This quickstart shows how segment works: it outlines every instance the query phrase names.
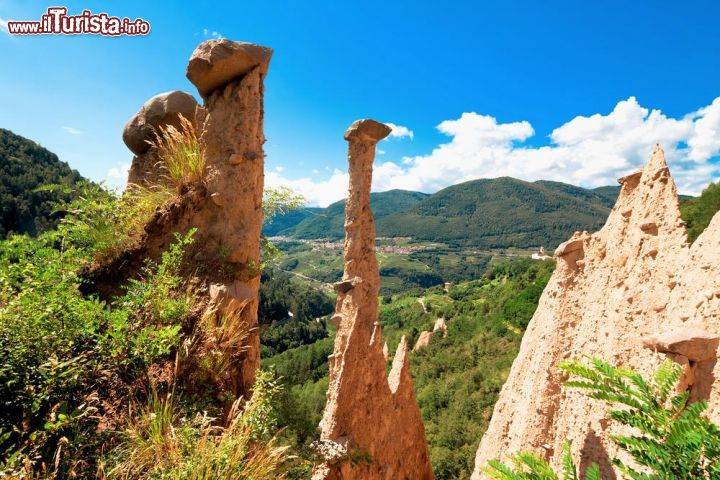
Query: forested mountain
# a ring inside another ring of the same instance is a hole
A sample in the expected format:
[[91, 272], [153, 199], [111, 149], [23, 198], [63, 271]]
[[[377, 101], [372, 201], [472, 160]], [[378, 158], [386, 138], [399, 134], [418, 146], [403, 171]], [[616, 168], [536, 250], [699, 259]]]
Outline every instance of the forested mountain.
[[386, 236], [410, 236], [415, 239], [465, 245], [472, 245], [478, 248], [535, 247], [542, 245], [553, 247], [565, 240], [576, 230], [594, 231], [603, 224], [609, 212], [606, 198], [582, 188], [555, 182], [527, 182], [507, 177], [493, 179], [483, 179], [471, 181], [449, 187], [436, 193], [411, 210], [382, 219], [378, 223], [379, 234]]
[[[431, 195], [397, 190], [372, 194], [372, 204], [375, 214], [378, 237], [411, 237], [415, 240], [438, 242], [481, 248], [489, 248], [555, 246], [566, 239], [576, 230], [595, 230], [603, 224], [620, 190], [619, 185], [588, 189], [558, 182], [544, 181], [528, 182], [507, 177], [492, 179], [480, 179], [451, 186]], [[282, 230], [272, 226], [265, 232], [305, 239], [321, 238], [338, 239], [343, 238], [344, 200], [321, 210], [306, 211], [282, 220]]]
[[285, 230], [291, 229], [307, 219], [323, 213], [324, 209], [311, 207], [305, 207], [287, 212], [283, 215], [279, 215], [274, 218], [263, 226], [263, 234], [266, 236], [282, 235]]
[[79, 173], [69, 167], [67, 163], [60, 161], [57, 156], [34, 142], [4, 129], [0, 129], [0, 238], [5, 238], [9, 232], [27, 233], [33, 235], [55, 226], [57, 218], [53, 216], [53, 204], [62, 199], [67, 199], [69, 194], [58, 191], [36, 191], [38, 187], [56, 184], [71, 185], [83, 180]]
[[[279, 217], [263, 230], [266, 235], [285, 235], [303, 239], [316, 239], [320, 238], [339, 239], [344, 238], [345, 200], [334, 203], [324, 209], [308, 208], [288, 214], [293, 217], [285, 218]], [[371, 193], [371, 203], [376, 221], [390, 215], [411, 209], [430, 195], [424, 193], [400, 190], [392, 190], [387, 192]], [[298, 220], [294, 225], [292, 219]]]

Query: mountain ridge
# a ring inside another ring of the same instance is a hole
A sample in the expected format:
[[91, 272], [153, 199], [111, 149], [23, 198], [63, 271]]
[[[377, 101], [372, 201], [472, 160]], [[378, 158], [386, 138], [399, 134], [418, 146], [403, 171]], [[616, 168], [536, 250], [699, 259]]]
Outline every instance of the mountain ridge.
[[[563, 241], [575, 230], [593, 230], [602, 226], [620, 190], [619, 186], [609, 186], [589, 189], [559, 182], [543, 180], [529, 182], [509, 177], [473, 180], [450, 186], [433, 194], [400, 190], [372, 193], [371, 201], [379, 237], [410, 237], [414, 240], [446, 243], [454, 245], [472, 245], [482, 248], [535, 248], [542, 245], [552, 247]], [[324, 239], [337, 240], [343, 238], [343, 200], [324, 208], [298, 214], [294, 218], [280, 220], [283, 228], [267, 228], [266, 234], [302, 239]]]

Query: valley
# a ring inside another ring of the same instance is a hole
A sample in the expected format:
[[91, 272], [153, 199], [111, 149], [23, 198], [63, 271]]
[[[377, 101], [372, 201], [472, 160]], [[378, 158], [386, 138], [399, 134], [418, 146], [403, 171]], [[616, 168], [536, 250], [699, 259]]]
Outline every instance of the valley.
[[[448, 324], [447, 337], [434, 337], [428, 346], [412, 354], [410, 360], [418, 403], [423, 417], [434, 471], [438, 479], [468, 478], [472, 471], [477, 438], [484, 432], [495, 401], [519, 347], [523, 332], [537, 305], [537, 301], [553, 270], [554, 261], [518, 260], [493, 260], [479, 279], [451, 286], [447, 292], [441, 286], [382, 296], [380, 304], [380, 320], [389, 351], [394, 352], [402, 335], [406, 336], [410, 345], [414, 345], [422, 330], [431, 330], [437, 318], [443, 317]], [[321, 416], [328, 384], [327, 358], [332, 352], [334, 329], [326, 316], [319, 322], [326, 327], [326, 337], [265, 358], [262, 363], [279, 374], [285, 387], [280, 401], [280, 424], [286, 428], [284, 436], [308, 455], [313, 451], [310, 446], [317, 438], [316, 428]]]
[[[453, 220], [464, 225], [468, 235], [482, 240], [477, 246], [458, 240], [450, 228], [420, 235], [411, 228], [396, 231], [396, 236], [378, 236], [375, 249], [380, 273], [379, 318], [387, 351], [394, 352], [404, 336], [410, 346], [409, 361], [418, 407], [423, 420], [433, 472], [439, 480], [471, 477], [477, 443], [487, 429], [496, 400], [519, 350], [523, 334], [555, 267], [555, 261], [531, 259], [541, 245], [551, 253], [554, 238], [573, 235], [567, 224], [550, 222], [545, 215], [574, 217], [572, 228], [591, 228], [601, 222], [618, 190], [613, 187], [590, 190], [554, 183], [500, 179], [463, 183], [452, 202], [469, 204]], [[13, 352], [19, 344], [29, 356], [19, 361], [39, 369], [36, 344], [58, 327], [52, 321], [40, 328], [41, 335], [18, 336], [17, 327], [28, 333], [37, 327], [33, 312], [49, 299], [54, 313], [48, 318], [58, 318], [76, 330], [66, 333], [71, 346], [87, 336], [97, 339], [95, 365], [103, 365], [127, 380], [142, 371], [140, 366], [165, 361], [179, 332], [171, 323], [189, 320], [157, 320], [158, 327], [134, 323], [128, 328], [112, 316], [139, 318], [129, 308], [148, 308], [148, 300], [179, 316], [188, 315], [185, 297], [175, 290], [168, 298], [159, 297], [154, 281], [179, 282], [178, 270], [133, 285], [122, 302], [104, 306], [93, 297], [82, 296], [78, 276], [95, 254], [108, 247], [100, 222], [117, 200], [92, 185], [49, 191], [51, 204], [68, 205], [69, 223], [59, 216], [59, 230], [51, 225], [21, 235], [11, 230], [8, 239], [0, 243], [0, 275], [4, 278], [0, 330], [12, 343], [0, 343], [5, 352]], [[289, 478], [307, 478], [316, 455], [314, 448], [329, 383], [329, 361], [337, 329], [331, 320], [337, 295], [333, 287], [343, 272], [343, 242], [333, 233], [342, 226], [343, 202], [324, 208], [300, 208], [272, 218], [263, 226], [266, 237], [280, 253], [269, 260], [261, 276], [258, 314], [262, 368], [277, 377], [276, 419], [281, 441], [297, 452], [299, 460], [289, 473]], [[403, 215], [425, 216], [436, 223], [438, 216], [424, 215], [443, 203], [432, 195], [386, 192], [371, 195], [379, 212], [378, 223], [388, 233], [404, 224]], [[501, 245], [491, 239], [475, 212], [506, 211], [511, 218], [527, 218], [529, 207], [521, 200], [532, 191], [546, 195], [548, 208], [533, 211], [533, 229], [513, 225]], [[691, 226], [691, 240], [702, 232], [720, 207], [714, 183], [699, 196], [681, 204], [683, 219]], [[81, 376], [61, 389], [39, 382], [58, 401], [68, 391], [81, 391], [91, 372], [83, 367]], [[0, 396], [8, 401], [16, 395], [13, 376], [22, 363], [0, 375]], [[132, 347], [143, 344], [155, 350], [144, 359], [127, 365]], [[447, 327], [446, 334], [433, 334], [426, 346], [416, 346], [421, 334], [431, 332], [439, 318]], [[49, 153], [27, 153], [22, 168], [35, 169], [34, 162], [44, 162]], [[2, 310], [5, 305], [16, 305], [13, 296], [22, 285], [37, 285], [25, 291], [19, 310]], [[60, 168], [58, 174], [47, 175], [43, 183], [66, 182], [67, 171]], [[98, 318], [84, 327], [85, 314], [73, 314], [90, 308]], [[25, 152], [33, 143], [20, 137], [12, 142]], [[57, 355], [69, 355], [64, 344], [50, 346]], [[495, 201], [486, 204], [484, 188], [493, 190]], [[117, 379], [107, 378], [104, 383], [115, 389]], [[66, 270], [72, 272], [68, 281], [58, 282]], [[122, 421], [105, 412], [106, 421]], [[587, 214], [575, 215], [581, 204]], [[63, 254], [57, 246], [70, 248]]]

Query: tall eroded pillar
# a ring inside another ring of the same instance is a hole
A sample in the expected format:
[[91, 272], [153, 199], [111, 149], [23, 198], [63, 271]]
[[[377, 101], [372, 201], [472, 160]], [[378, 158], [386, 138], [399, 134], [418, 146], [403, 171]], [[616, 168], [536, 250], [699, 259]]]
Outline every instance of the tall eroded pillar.
[[321, 450], [326, 462], [316, 468], [313, 474], [315, 480], [361, 479], [366, 480], [403, 479], [424, 480], [433, 478], [421, 417], [415, 398], [409, 369], [408, 348], [404, 337], [398, 347], [389, 377], [386, 372], [378, 313], [379, 273], [375, 252], [375, 226], [370, 204], [372, 172], [376, 144], [390, 133], [390, 127], [373, 120], [358, 120], [344, 134], [349, 143], [349, 194], [346, 205], [344, 258], [345, 262], [343, 279], [335, 285], [338, 295], [334, 320], [338, 327], [333, 353], [330, 357], [330, 382], [325, 410], [321, 424]]
[[222, 39], [203, 42], [194, 51], [187, 67], [187, 77], [197, 88], [204, 101], [204, 109], [198, 112], [198, 132], [207, 167], [205, 182], [207, 193], [202, 215], [197, 215], [198, 228], [195, 243], [202, 246], [202, 258], [195, 259], [205, 267], [203, 274], [208, 280], [211, 299], [222, 309], [238, 309], [240, 319], [250, 330], [247, 346], [240, 360], [236, 377], [235, 393], [250, 392], [260, 360], [260, 344], [257, 315], [260, 280], [260, 262], [263, 188], [264, 184], [263, 82], [272, 53], [270, 48]]

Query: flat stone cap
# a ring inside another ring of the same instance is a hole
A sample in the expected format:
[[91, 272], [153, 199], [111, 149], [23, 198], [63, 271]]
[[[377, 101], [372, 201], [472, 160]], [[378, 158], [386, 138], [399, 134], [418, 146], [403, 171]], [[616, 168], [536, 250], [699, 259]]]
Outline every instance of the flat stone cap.
[[384, 124], [371, 119], [362, 119], [354, 122], [345, 132], [344, 137], [347, 140], [355, 140], [376, 142], [388, 136], [391, 132], [391, 128]]
[[180, 114], [190, 122], [194, 122], [196, 109], [198, 105], [194, 97], [188, 93], [181, 91], [172, 91], [157, 95], [148, 100], [132, 118], [126, 124], [123, 131], [123, 140], [126, 145], [134, 154], [139, 155], [146, 152], [150, 147], [148, 141], [154, 139], [153, 130], [170, 125], [180, 128]]
[[718, 335], [711, 334], [701, 328], [687, 326], [643, 338], [642, 342], [645, 347], [664, 353], [678, 354], [686, 357], [688, 360], [698, 362], [716, 359], [719, 340]]
[[226, 85], [234, 80], [243, 76], [254, 68], [259, 66], [264, 74], [267, 70], [273, 51], [269, 48], [249, 43], [232, 41], [227, 39], [216, 39], [203, 42], [194, 50], [187, 67], [186, 76], [197, 88], [201, 96], [205, 99], [213, 91]]

